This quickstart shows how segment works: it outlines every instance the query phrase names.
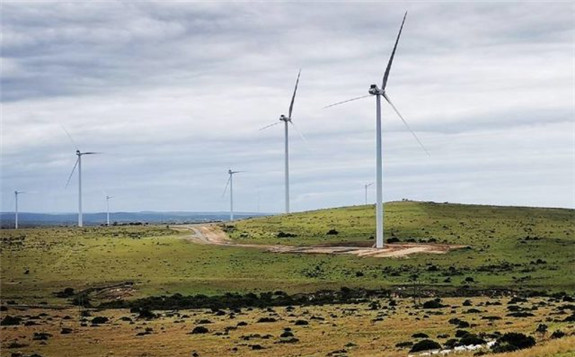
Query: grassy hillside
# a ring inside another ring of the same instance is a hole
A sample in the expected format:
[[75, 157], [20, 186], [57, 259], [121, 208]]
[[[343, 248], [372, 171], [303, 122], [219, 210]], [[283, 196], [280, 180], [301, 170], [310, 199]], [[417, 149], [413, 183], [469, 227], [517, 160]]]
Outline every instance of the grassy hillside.
[[[116, 227], [1, 230], [1, 300], [13, 299], [20, 302], [55, 301], [53, 293], [67, 287], [79, 290], [89, 287], [128, 281], [135, 282], [131, 297], [180, 293], [185, 294], [283, 290], [291, 293], [348, 287], [380, 288], [410, 283], [415, 274], [422, 284], [433, 285], [438, 288], [469, 286], [474, 288], [493, 287], [575, 291], [572, 275], [575, 270], [575, 211], [558, 209], [512, 208], [401, 202], [386, 205], [386, 233], [405, 241], [409, 239], [468, 244], [472, 249], [455, 251], [445, 255], [413, 255], [406, 259], [361, 258], [349, 255], [314, 255], [269, 253], [258, 249], [201, 245], [193, 244], [183, 239], [182, 234], [164, 227]], [[368, 241], [374, 230], [373, 207], [361, 206], [239, 221], [229, 228], [231, 236], [243, 242], [297, 244], [334, 243], [348, 241]], [[276, 238], [278, 231], [296, 234], [294, 238]], [[330, 228], [338, 231], [338, 235], [325, 235]]]
[[[575, 210], [546, 208], [506, 207], [418, 202], [391, 202], [385, 205], [385, 239], [393, 237], [402, 242], [432, 242], [469, 245], [472, 249], [454, 252], [439, 256], [421, 255], [410, 257], [408, 261], [373, 262], [368, 270], [382, 269], [386, 278], [393, 280], [393, 275], [416, 273], [424, 276], [426, 281], [432, 283], [460, 284], [462, 275], [470, 276], [485, 286], [515, 286], [524, 284], [534, 286], [563, 286], [572, 288], [575, 283], [570, 277], [575, 270]], [[331, 209], [239, 221], [227, 229], [231, 237], [242, 242], [305, 245], [344, 243], [352, 244], [373, 242], [375, 231], [374, 207], [370, 205]], [[279, 238], [280, 233], [295, 235], [295, 237]], [[326, 234], [331, 230], [336, 230], [337, 234]]]

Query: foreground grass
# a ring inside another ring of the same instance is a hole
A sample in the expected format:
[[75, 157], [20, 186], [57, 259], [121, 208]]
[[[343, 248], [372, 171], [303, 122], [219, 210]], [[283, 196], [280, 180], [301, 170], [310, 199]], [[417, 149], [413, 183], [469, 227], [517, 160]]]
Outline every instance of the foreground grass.
[[[57, 356], [76, 356], [80, 350], [83, 356], [191, 356], [194, 352], [202, 356], [285, 356], [296, 355], [315, 356], [338, 355], [361, 356], [407, 356], [410, 347], [396, 347], [401, 341], [414, 343], [422, 339], [411, 336], [417, 333], [423, 333], [443, 345], [455, 336], [457, 329], [484, 336], [486, 340], [494, 339], [488, 335], [499, 333], [519, 332], [536, 337], [537, 343], [534, 348], [500, 356], [573, 356], [575, 351], [574, 323], [562, 322], [570, 313], [570, 303], [551, 298], [532, 298], [518, 304], [509, 304], [510, 298], [472, 298], [464, 305], [464, 298], [443, 299], [444, 308], [434, 309], [414, 308], [412, 300], [406, 299], [378, 299], [369, 304], [281, 307], [270, 309], [254, 309], [228, 310], [215, 312], [205, 309], [155, 312], [161, 317], [148, 320], [138, 318], [138, 314], [123, 310], [90, 310], [91, 316], [82, 319], [78, 309], [53, 310], [43, 309], [26, 309], [10, 307], [1, 313], [3, 319], [6, 315], [22, 317], [22, 325], [2, 327], [1, 347], [4, 352], [38, 353], [44, 357]], [[531, 312], [533, 316], [521, 318], [507, 316], [510, 305], [518, 306]], [[468, 322], [471, 326], [461, 329], [448, 321], [454, 318]], [[90, 321], [97, 316], [107, 317], [110, 321], [94, 326]], [[203, 326], [209, 330], [204, 334], [189, 334], [196, 326]], [[541, 322], [549, 326], [546, 334], [534, 333]], [[34, 334], [43, 332], [52, 335], [46, 340], [34, 340]], [[551, 334], [559, 329], [567, 335], [559, 339], [550, 339]], [[280, 336], [290, 328], [294, 338]], [[456, 356], [472, 356], [474, 352], [466, 352]], [[70, 328], [69, 334], [61, 334], [64, 328]], [[270, 322], [258, 322], [262, 318], [270, 318]], [[500, 320], [484, 319], [496, 315]], [[308, 324], [295, 324], [299, 319]], [[373, 303], [380, 305], [374, 308]]]

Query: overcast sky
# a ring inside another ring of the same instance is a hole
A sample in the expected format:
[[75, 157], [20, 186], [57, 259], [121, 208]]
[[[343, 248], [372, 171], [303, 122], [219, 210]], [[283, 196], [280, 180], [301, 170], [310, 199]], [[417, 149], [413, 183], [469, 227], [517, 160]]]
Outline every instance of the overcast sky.
[[[2, 3], [2, 154], [1, 173], [2, 211], [13, 211], [15, 189], [28, 192], [19, 199], [22, 212], [75, 212], [77, 208], [77, 175], [64, 187], [76, 160], [75, 148], [61, 126], [66, 127], [81, 151], [101, 151], [103, 155], [83, 156], [84, 211], [105, 211], [104, 191], [113, 197], [110, 209], [128, 211], [154, 210], [227, 211], [228, 199], [222, 196], [229, 168], [246, 171], [234, 177], [234, 194], [238, 211], [282, 212], [283, 208], [283, 128], [279, 124], [261, 132], [257, 130], [287, 113], [298, 69], [303, 69], [292, 120], [307, 140], [290, 131], [292, 211], [364, 203], [364, 185], [375, 180], [375, 97], [325, 109], [325, 105], [366, 94], [371, 83], [380, 83], [404, 12], [409, 11], [386, 91], [430, 152], [428, 157], [388, 106], [383, 104], [384, 200], [408, 199], [506, 205], [575, 207], [575, 107], [574, 30], [575, 8], [574, 3], [361, 3], [237, 3], [147, 2], [111, 1], [84, 3]], [[371, 186], [368, 197], [372, 203], [376, 194]]]

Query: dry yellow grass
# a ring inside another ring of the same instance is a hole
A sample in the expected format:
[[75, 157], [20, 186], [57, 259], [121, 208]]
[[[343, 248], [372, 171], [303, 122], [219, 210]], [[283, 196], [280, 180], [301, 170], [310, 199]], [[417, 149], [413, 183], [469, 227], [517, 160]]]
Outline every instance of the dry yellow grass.
[[[456, 312], [452, 314], [450, 307], [430, 310], [413, 309], [410, 299], [399, 300], [395, 310], [388, 309], [370, 310], [368, 304], [307, 307], [294, 307], [292, 312], [282, 306], [269, 311], [265, 309], [243, 309], [232, 318], [229, 311], [219, 317], [209, 310], [180, 310], [180, 316], [166, 316], [166, 311], [161, 318], [148, 321], [138, 319], [127, 310], [115, 310], [93, 311], [89, 321], [95, 316], [107, 316], [110, 321], [97, 327], [80, 325], [80, 310], [70, 308], [63, 310], [29, 309], [23, 312], [10, 307], [2, 316], [11, 315], [30, 316], [23, 321], [36, 321], [39, 325], [2, 327], [2, 357], [17, 351], [27, 354], [37, 353], [44, 357], [57, 356], [124, 356], [129, 357], [158, 356], [190, 356], [195, 352], [200, 356], [324, 356], [331, 352], [345, 350], [349, 356], [408, 356], [408, 350], [395, 347], [398, 342], [418, 340], [411, 337], [414, 333], [424, 332], [432, 339], [444, 344], [447, 338], [437, 338], [441, 334], [448, 334], [452, 339], [457, 328], [447, 321], [454, 317], [468, 321], [473, 326], [465, 329], [475, 333], [520, 332], [535, 336], [538, 344], [533, 349], [498, 356], [573, 356], [575, 337], [571, 336], [556, 340], [550, 340], [546, 337], [535, 335], [536, 326], [549, 317], [554, 310], [553, 306], [542, 306], [533, 312], [536, 316], [523, 318], [506, 317], [506, 299], [501, 299], [503, 305], [485, 306], [486, 298], [473, 298], [473, 307], [462, 306], [463, 298], [444, 299], [444, 304], [451, 305]], [[573, 324], [553, 322], [548, 322], [549, 332], [559, 329], [569, 334], [575, 333]], [[208, 334], [189, 334], [202, 318], [212, 322], [202, 325], [210, 329]], [[294, 343], [280, 343], [284, 328], [290, 328], [298, 341]], [[36, 341], [31, 338], [35, 332], [46, 332], [54, 335], [46, 341]], [[480, 316], [503, 316], [503, 318], [491, 323]], [[257, 323], [261, 317], [274, 317], [275, 322]], [[463, 312], [472, 307], [482, 310], [481, 314]], [[59, 333], [63, 327], [73, 328], [73, 334]], [[10, 344], [15, 342], [28, 345], [20, 348], [9, 348]], [[299, 319], [308, 321], [309, 325], [301, 326], [294, 324]], [[529, 299], [528, 307], [546, 299]], [[147, 328], [153, 329], [149, 335], [136, 336]], [[29, 319], [42, 313], [49, 314], [38, 319]], [[135, 322], [121, 321], [120, 317], [129, 317]], [[239, 321], [247, 322], [247, 326], [237, 326]], [[472, 356], [470, 351], [456, 356]], [[263, 350], [254, 350], [254, 345], [262, 346]], [[382, 305], [387, 306], [387, 300], [382, 300]], [[379, 316], [383, 321], [373, 321]], [[441, 310], [442, 315], [432, 314]], [[67, 314], [72, 319], [63, 319]]]

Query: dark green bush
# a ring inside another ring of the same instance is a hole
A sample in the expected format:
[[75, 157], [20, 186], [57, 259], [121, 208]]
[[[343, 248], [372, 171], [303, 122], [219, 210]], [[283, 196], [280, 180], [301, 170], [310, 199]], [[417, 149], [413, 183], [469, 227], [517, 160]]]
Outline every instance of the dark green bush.
[[430, 350], [438, 349], [442, 348], [440, 344], [432, 340], [427, 339], [418, 342], [414, 344], [412, 348], [410, 349], [410, 353], [415, 352]]
[[511, 332], [512, 333], [507, 333], [502, 336], [498, 338], [492, 349], [496, 353], [509, 352], [529, 348], [533, 347], [536, 343], [535, 339], [531, 336], [527, 336], [521, 333], [517, 333]]

